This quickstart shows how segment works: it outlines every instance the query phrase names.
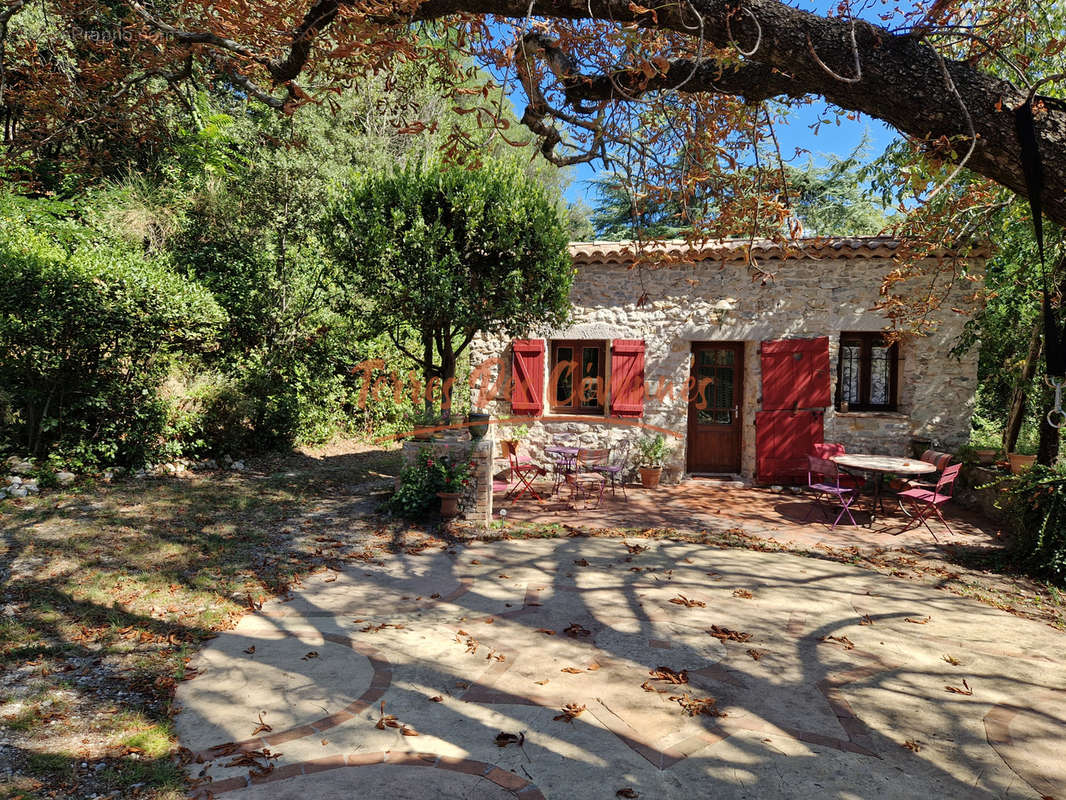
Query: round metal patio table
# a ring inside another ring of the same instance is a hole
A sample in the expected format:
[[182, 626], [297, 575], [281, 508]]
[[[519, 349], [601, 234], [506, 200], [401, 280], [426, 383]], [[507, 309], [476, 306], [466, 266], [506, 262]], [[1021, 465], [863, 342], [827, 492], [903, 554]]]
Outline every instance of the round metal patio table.
[[562, 481], [559, 476], [574, 471], [576, 460], [580, 448], [560, 445], [551, 445], [544, 448], [545, 454], [556, 457], [553, 461], [553, 473], [554, 471], [552, 494], [556, 494], [559, 490]]
[[870, 511], [870, 525], [874, 522], [878, 507], [884, 512], [882, 492], [884, 478], [888, 475], [900, 475], [915, 476], [937, 471], [933, 464], [912, 458], [904, 458], [871, 454], [843, 454], [831, 458], [837, 465], [848, 471], [861, 472], [871, 476], [873, 487], [873, 494]]

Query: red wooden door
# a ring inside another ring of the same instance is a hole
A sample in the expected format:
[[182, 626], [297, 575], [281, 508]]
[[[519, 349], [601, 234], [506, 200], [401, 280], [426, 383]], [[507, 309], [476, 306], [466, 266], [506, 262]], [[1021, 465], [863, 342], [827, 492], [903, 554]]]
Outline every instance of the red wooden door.
[[762, 410], [756, 414], [756, 478], [763, 483], [796, 483], [805, 481], [807, 455], [813, 452], [814, 445], [823, 441], [824, 410], [830, 403], [828, 337], [764, 341], [760, 347], [762, 375]]
[[687, 451], [687, 469], [691, 472], [736, 473], [740, 472], [742, 431], [741, 408], [743, 393], [743, 343], [697, 343], [693, 345], [691, 365], [692, 388], [689, 399]]

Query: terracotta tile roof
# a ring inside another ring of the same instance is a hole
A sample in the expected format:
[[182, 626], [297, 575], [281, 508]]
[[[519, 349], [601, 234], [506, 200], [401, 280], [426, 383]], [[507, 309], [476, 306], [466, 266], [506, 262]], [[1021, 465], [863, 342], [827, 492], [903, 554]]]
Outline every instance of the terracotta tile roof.
[[[694, 245], [682, 240], [663, 240], [649, 245], [651, 252], [671, 261], [687, 262], [700, 261], [745, 261], [748, 246], [756, 259], [786, 258], [837, 259], [876, 258], [891, 259], [898, 249], [900, 242], [890, 237], [873, 236], [863, 237], [799, 239], [785, 247], [770, 240], [758, 239], [753, 242], [747, 239], [736, 239], [709, 241], [702, 245]], [[634, 260], [634, 246], [632, 242], [620, 241], [572, 242], [569, 247], [574, 264], [628, 264]], [[967, 255], [972, 258], [984, 258], [988, 256], [988, 247], [978, 244]], [[936, 252], [934, 256], [949, 255], [947, 249]]]

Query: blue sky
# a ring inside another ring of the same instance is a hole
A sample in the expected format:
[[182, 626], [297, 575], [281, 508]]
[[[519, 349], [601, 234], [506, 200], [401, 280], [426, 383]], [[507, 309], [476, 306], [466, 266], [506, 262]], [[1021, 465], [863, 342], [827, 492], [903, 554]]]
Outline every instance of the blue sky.
[[[854, 121], [841, 117], [839, 126], [834, 122], [821, 126], [816, 136], [810, 128], [826, 109], [825, 102], [818, 101], [808, 106], [803, 105], [796, 109], [787, 123], [774, 125], [783, 156], [787, 161], [797, 148], [809, 151], [816, 164], [825, 161], [820, 155], [847, 156], [858, 146], [866, 133], [871, 158], [877, 157], [897, 135], [894, 130], [875, 119], [864, 117]], [[902, 13], [914, 8], [911, 0], [853, 0], [852, 14], [875, 24], [892, 26], [893, 22], [880, 19], [881, 13], [891, 13], [894, 20], [902, 20]], [[590, 181], [604, 174], [602, 165], [582, 164], [570, 170], [571, 181], [564, 194], [569, 203], [582, 200], [590, 206], [594, 205], [596, 194]], [[786, 0], [790, 5], [818, 14], [835, 13], [841, 0]], [[512, 95], [519, 117], [525, 100], [518, 89], [519, 95]], [[804, 155], [791, 162], [801, 166], [806, 163], [808, 156]]]
[[[868, 139], [869, 157], [875, 159], [898, 134], [894, 130], [875, 119], [863, 117], [853, 121], [839, 116], [839, 126], [833, 121], [820, 127], [816, 135], [811, 128], [826, 109], [824, 102], [817, 102], [812, 105], [797, 108], [787, 123], [774, 125], [783, 157], [788, 161], [797, 148], [808, 151], [810, 155], [803, 155], [790, 162], [800, 166], [806, 164], [808, 158], [813, 158], [815, 164], [824, 163], [826, 155], [847, 156], [860, 144], [865, 133]], [[567, 201], [572, 203], [582, 200], [589, 206], [595, 206], [596, 193], [591, 181], [604, 175], [602, 165], [581, 164], [570, 170], [571, 182], [564, 192]]]

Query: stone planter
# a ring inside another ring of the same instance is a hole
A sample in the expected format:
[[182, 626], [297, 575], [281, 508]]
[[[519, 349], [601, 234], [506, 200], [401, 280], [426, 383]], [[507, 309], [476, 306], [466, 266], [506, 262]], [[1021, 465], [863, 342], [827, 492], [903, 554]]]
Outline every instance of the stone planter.
[[932, 448], [932, 440], [928, 438], [915, 437], [910, 440], [910, 445], [911, 457], [919, 460], [924, 452]]
[[453, 518], [459, 515], [458, 505], [461, 493], [439, 492], [437, 494], [441, 501], [441, 509], [440, 513], [442, 518]]
[[643, 488], [656, 488], [660, 482], [662, 471], [662, 467], [640, 467], [639, 471]]
[[1008, 453], [1008, 459], [1012, 474], [1019, 474], [1023, 471], [1029, 468], [1036, 462], [1036, 455], [1024, 455], [1016, 453]]

